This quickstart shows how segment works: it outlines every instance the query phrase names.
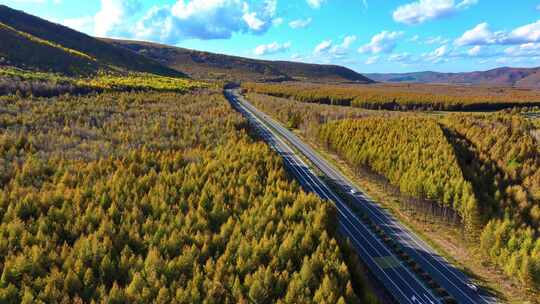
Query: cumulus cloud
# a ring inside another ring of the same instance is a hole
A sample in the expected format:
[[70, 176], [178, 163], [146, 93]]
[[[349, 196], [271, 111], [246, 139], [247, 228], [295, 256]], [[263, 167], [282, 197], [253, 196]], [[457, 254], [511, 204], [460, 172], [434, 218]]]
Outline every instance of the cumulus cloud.
[[315, 47], [314, 52], [314, 53], [319, 54], [323, 52], [327, 51], [331, 48], [332, 44], [332, 40], [326, 40], [324, 41], [323, 41]]
[[259, 56], [273, 54], [284, 52], [290, 49], [291, 45], [291, 42], [289, 42], [281, 44], [277, 42], [273, 42], [273, 43], [261, 45], [257, 46], [254, 51], [254, 54]]
[[307, 3], [310, 7], [315, 8], [317, 9], [321, 7], [322, 3], [326, 1], [324, 0], [306, 0]]
[[249, 32], [257, 34], [265, 32], [274, 23], [277, 4], [276, 0], [267, 0], [262, 3], [249, 2], [238, 0], [192, 0], [187, 3], [183, 0], [179, 0], [172, 6], [155, 6], [147, 12], [145, 16], [136, 23], [135, 37], [141, 39], [155, 40], [167, 43], [176, 43], [186, 38], [211, 39], [221, 39], [230, 38], [234, 32]]
[[311, 24], [312, 20], [312, 18], [308, 18], [306, 19], [297, 19], [290, 22], [289, 21], [289, 26], [294, 29], [303, 28], [307, 27]]
[[519, 27], [509, 32], [492, 32], [490, 29], [488, 24], [484, 22], [467, 31], [460, 37], [454, 43], [459, 46], [474, 45], [490, 45], [494, 44], [505, 45], [514, 45], [540, 42], [540, 20], [536, 21], [536, 22]]
[[354, 35], [345, 36], [341, 44], [333, 46], [330, 50], [330, 54], [331, 53], [335, 55], [345, 55], [348, 51], [350, 47], [357, 39], [358, 38]]
[[504, 43], [507, 44], [519, 44], [535, 42], [540, 42], [540, 20], [536, 21], [536, 22], [519, 27], [515, 29], [505, 38]]
[[393, 18], [396, 22], [408, 24], [419, 24], [429, 20], [433, 20], [449, 16], [460, 10], [467, 8], [478, 3], [478, 0], [464, 0], [457, 3], [453, 0], [421, 0], [409, 3], [398, 7], [393, 13]]
[[477, 45], [468, 50], [467, 53], [468, 55], [473, 57], [478, 56], [479, 56], [482, 50], [482, 47]]
[[397, 40], [403, 35], [403, 32], [394, 32], [384, 31], [372, 37], [371, 42], [361, 47], [358, 51], [361, 53], [370, 53], [375, 54], [383, 52], [384, 53], [388, 53], [392, 52], [396, 45]]
[[540, 56], [540, 43], [525, 43], [527, 44], [522, 44], [522, 45], [509, 47], [504, 50], [505, 55], [513, 57], [527, 57]]
[[129, 29], [124, 23], [124, 20], [128, 17], [136, 13], [141, 7], [140, 1], [135, 0], [101, 0], [101, 7], [94, 17], [94, 34], [101, 37], [110, 36], [124, 36]]
[[455, 42], [458, 46], [473, 45], [481, 45], [492, 44], [497, 42], [497, 38], [495, 34], [489, 28], [489, 24], [485, 22], [479, 24], [472, 29], [468, 30], [459, 38]]
[[425, 60], [434, 63], [438, 63], [443, 61], [447, 61], [447, 60], [446, 56], [450, 55], [450, 51], [451, 51], [447, 45], [444, 45], [440, 47], [429, 53], [425, 54], [423, 56]]
[[[101, 0], [98, 12], [94, 15], [82, 16], [83, 17], [65, 19], [60, 22], [64, 25], [79, 31], [93, 35], [103, 37], [122, 37], [124, 38], [132, 36], [131, 27], [128, 21], [130, 16], [138, 12], [142, 6], [138, 0]], [[61, 2], [58, 0], [53, 0], [54, 3]]]

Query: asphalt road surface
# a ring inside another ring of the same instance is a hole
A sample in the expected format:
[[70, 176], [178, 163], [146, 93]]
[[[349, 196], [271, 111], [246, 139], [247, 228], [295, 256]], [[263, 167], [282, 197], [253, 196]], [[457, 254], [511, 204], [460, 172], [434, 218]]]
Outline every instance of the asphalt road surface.
[[359, 255], [372, 273], [398, 303], [443, 303], [444, 299], [427, 285], [427, 281], [423, 279], [398, 257], [389, 245], [350, 209], [349, 205], [312, 171], [295, 150], [302, 154], [337, 186], [341, 188], [341, 192], [350, 196], [349, 200], [362, 210], [364, 214], [398, 244], [407, 255], [426, 273], [458, 303], [494, 303], [493, 298], [471, 288], [469, 278], [441, 257], [435, 251], [367, 196], [350, 181], [295, 135], [280, 124], [254, 107], [235, 90], [226, 90], [225, 95], [234, 107], [246, 117], [268, 144], [282, 156], [288, 169], [293, 173], [305, 190], [315, 193], [322, 198], [334, 202], [338, 212], [339, 230], [349, 239]]

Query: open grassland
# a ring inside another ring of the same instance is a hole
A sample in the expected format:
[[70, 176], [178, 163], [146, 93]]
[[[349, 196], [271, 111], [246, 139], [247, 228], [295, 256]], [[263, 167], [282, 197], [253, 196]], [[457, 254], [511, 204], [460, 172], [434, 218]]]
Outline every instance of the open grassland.
[[[466, 235], [466, 242], [486, 260], [485, 265], [493, 265], [516, 284], [533, 291], [540, 287], [540, 142], [535, 135], [538, 130], [538, 120], [525, 118], [518, 112], [483, 114], [458, 113], [443, 115], [416, 114], [408, 112], [381, 112], [326, 105], [315, 105], [261, 94], [249, 93], [251, 100], [270, 114], [290, 127], [297, 128], [311, 141], [317, 143], [338, 156], [358, 174], [374, 174], [413, 199], [400, 201], [404, 208], [427, 216], [445, 225], [454, 225]], [[290, 124], [298, 116], [303, 118], [300, 123]]]
[[305, 83], [291, 83], [277, 84], [246, 83], [241, 86], [248, 91], [293, 99], [302, 102], [350, 106], [368, 109], [403, 110], [485, 111], [497, 110], [516, 107], [529, 107], [540, 106], [540, 91], [529, 89], [521, 89], [502, 87], [490, 87], [443, 85], [406, 84], [379, 84], [365, 85], [357, 84], [325, 85]]
[[181, 93], [200, 88], [209, 87], [209, 84], [192, 80], [185, 78], [170, 77], [144, 73], [125, 73], [121, 72], [113, 73], [105, 73], [103, 72], [91, 77], [69, 77], [58, 74], [30, 71], [9, 67], [0, 68], [0, 95], [19, 93], [23, 95], [45, 96], [46, 97], [68, 93], [73, 94], [82, 94], [92, 92], [129, 91], [164, 91]]
[[231, 108], [219, 91], [200, 90], [195, 93], [155, 92], [122, 93], [116, 92], [75, 97], [66, 95], [50, 98], [0, 96], [0, 303], [133, 303], [142, 302], [169, 303], [305, 303], [313, 301], [323, 303], [355, 303], [359, 301], [352, 288], [348, 270], [336, 241], [332, 238], [334, 215], [330, 204], [303, 192], [299, 185], [289, 179], [279, 157], [264, 144], [253, 140], [247, 133], [245, 120]]

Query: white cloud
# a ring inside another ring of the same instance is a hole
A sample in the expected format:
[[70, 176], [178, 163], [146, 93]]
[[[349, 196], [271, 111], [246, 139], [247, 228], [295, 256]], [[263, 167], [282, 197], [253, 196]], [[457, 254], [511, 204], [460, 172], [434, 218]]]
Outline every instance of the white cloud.
[[324, 0], [306, 0], [307, 3], [310, 7], [315, 8], [317, 9], [321, 7], [322, 3], [326, 1]]
[[446, 56], [450, 54], [450, 50], [447, 45], [444, 45], [427, 54], [424, 54], [424, 58], [428, 61], [434, 63], [438, 63], [443, 61], [447, 61], [447, 60]]
[[442, 18], [453, 14], [462, 9], [465, 9], [479, 2], [476, 0], [463, 0], [456, 4], [454, 0], [420, 0], [418, 1], [409, 3], [398, 7], [393, 13], [393, 18], [396, 22], [408, 24], [419, 24], [431, 20]]
[[254, 54], [260, 56], [265, 55], [274, 54], [282, 52], [289, 50], [291, 46], [291, 42], [280, 44], [277, 42], [273, 42], [273, 43], [262, 45], [257, 46], [254, 51]]
[[407, 62], [411, 60], [411, 54], [405, 52], [403, 53], [397, 54], [393, 54], [387, 57], [389, 61], [398, 62]]
[[522, 45], [509, 47], [504, 50], [505, 55], [515, 57], [525, 57], [540, 56], [540, 43], [525, 43], [527, 44], [522, 44]]
[[536, 21], [536, 22], [522, 26], [513, 30], [507, 37], [504, 41], [505, 44], [518, 44], [534, 42], [540, 42], [540, 20]]
[[365, 62], [366, 65], [370, 65], [374, 64], [378, 62], [380, 57], [378, 56], [371, 56], [373, 57], [369, 57]]
[[425, 44], [431, 45], [434, 44], [446, 44], [450, 41], [449, 40], [442, 37], [442, 36], [439, 36], [435, 37], [428, 37], [430, 38], [426, 39]]
[[136, 12], [142, 7], [138, 0], [101, 0], [101, 7], [94, 17], [94, 34], [101, 37], [110, 36], [125, 36], [125, 33], [129, 30], [125, 27], [124, 20]]
[[277, 0], [266, 0], [265, 2], [264, 0], [264, 5], [263, 9], [265, 12], [267, 14], [271, 16], [275, 16], [277, 12]]
[[458, 46], [473, 45], [481, 45], [492, 44], [496, 42], [497, 38], [495, 34], [489, 28], [489, 24], [485, 22], [479, 24], [472, 29], [467, 31], [459, 38], [455, 42]]
[[63, 24], [64, 25], [77, 31], [91, 34], [93, 31], [94, 23], [94, 19], [91, 15], [86, 17], [74, 18], [70, 19], [66, 19], [62, 22]]
[[243, 4], [243, 12], [244, 14], [242, 18], [246, 23], [251, 30], [256, 31], [261, 31], [265, 25], [267, 25], [266, 21], [261, 20], [257, 17], [258, 13], [256, 12], [250, 12], [249, 7], [249, 6], [245, 1]]
[[234, 0], [192, 0], [187, 3], [183, 0], [179, 0], [172, 6], [155, 6], [147, 12], [145, 16], [137, 22], [133, 35], [135, 38], [175, 44], [184, 39], [194, 38], [207, 40], [212, 39], [221, 39], [230, 38], [233, 33], [244, 33], [248, 32], [256, 34], [264, 33], [273, 24], [281, 22], [276, 17], [277, 4], [276, 0], [268, 0], [261, 2]]
[[354, 35], [349, 35], [344, 38], [341, 44], [333, 46], [330, 50], [330, 53], [337, 55], [345, 55], [348, 51], [350, 47], [357, 39], [358, 38]]
[[304, 28], [310, 25], [312, 21], [312, 18], [308, 18], [306, 19], [297, 19], [290, 22], [289, 21], [289, 26], [294, 29], [303, 28]]
[[327, 40], [323, 41], [315, 47], [314, 52], [314, 53], [319, 54], [326, 51], [330, 49], [332, 45], [332, 40]]
[[456, 8], [460, 9], [465, 8], [467, 8], [471, 6], [475, 5], [480, 1], [478, 0], [464, 0], [462, 1], [456, 5]]
[[276, 18], [272, 20], [272, 24], [275, 26], [279, 26], [279, 25], [283, 24], [284, 20], [283, 18], [279, 17], [277, 18]]
[[536, 22], [519, 27], [509, 32], [492, 32], [490, 29], [488, 24], [484, 22], [478, 25], [472, 29], [465, 32], [460, 38], [456, 39], [455, 44], [459, 46], [472, 45], [489, 45], [493, 44], [508, 45], [516, 45], [520, 44], [540, 42], [540, 20], [536, 21]]
[[392, 52], [396, 45], [396, 41], [403, 35], [403, 32], [394, 32], [384, 31], [372, 37], [371, 42], [361, 47], [358, 51], [361, 53], [370, 53], [375, 54], [383, 52], [388, 53]]
[[481, 51], [482, 51], [482, 47], [478, 45], [477, 45], [468, 50], [467, 53], [469, 56], [473, 56], [474, 57], [480, 55]]

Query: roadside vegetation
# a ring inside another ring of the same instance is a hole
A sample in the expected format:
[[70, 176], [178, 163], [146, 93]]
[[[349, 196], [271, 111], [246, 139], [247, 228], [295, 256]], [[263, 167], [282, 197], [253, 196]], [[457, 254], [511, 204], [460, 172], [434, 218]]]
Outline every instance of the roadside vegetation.
[[360, 301], [353, 291], [350, 275], [337, 242], [333, 239], [334, 215], [330, 204], [303, 192], [298, 184], [290, 180], [279, 157], [263, 143], [251, 138], [244, 119], [230, 107], [220, 92], [208, 88], [189, 93], [165, 92], [114, 92], [81, 96], [63, 95], [51, 98], [0, 96], [0, 303], [134, 303], [145, 302], [168, 303], [354, 303]]
[[277, 97], [291, 98], [300, 102], [350, 106], [367, 109], [390, 110], [432, 110], [455, 111], [481, 111], [498, 110], [516, 107], [527, 107], [540, 106], [540, 92], [535, 90], [507, 88], [475, 87], [443, 85], [393, 84], [362, 85], [358, 84], [352, 85], [345, 84], [339, 85], [297, 83], [290, 83], [280, 84], [246, 83], [242, 86], [247, 91], [265, 94]]
[[[536, 135], [538, 131], [534, 121], [523, 117], [519, 112], [499, 112], [491, 114], [475, 114], [459, 113], [443, 115], [416, 114], [408, 112], [382, 112], [335, 106], [306, 104], [295, 101], [250, 92], [249, 97], [256, 105], [288, 126], [298, 128], [304, 136], [335, 153], [359, 174], [374, 173], [396, 187], [403, 193], [416, 199], [401, 201], [408, 204], [406, 208], [415, 210], [441, 222], [461, 227], [466, 236], [464, 242], [471, 244], [488, 263], [497, 266], [505, 275], [521, 285], [534, 291], [540, 288], [540, 142]], [[300, 122], [289, 124], [296, 117], [301, 117]]]

